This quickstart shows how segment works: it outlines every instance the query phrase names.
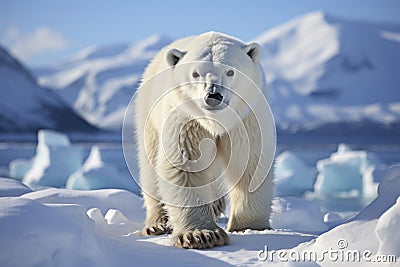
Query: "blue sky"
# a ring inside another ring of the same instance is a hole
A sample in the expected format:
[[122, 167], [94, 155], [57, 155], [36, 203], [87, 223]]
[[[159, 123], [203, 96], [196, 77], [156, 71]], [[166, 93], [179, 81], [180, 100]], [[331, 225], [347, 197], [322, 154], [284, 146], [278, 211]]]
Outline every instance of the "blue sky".
[[160, 33], [174, 39], [211, 30], [220, 31], [237, 37], [243, 40], [250, 40], [274, 26], [278, 25], [294, 17], [317, 10], [323, 10], [331, 14], [351, 19], [359, 19], [378, 22], [391, 22], [400, 24], [400, 1], [394, 0], [281, 0], [238, 1], [234, 0], [225, 1], [211, 0], [161, 1], [150, 0], [138, 1], [119, 0], [113, 1], [73, 0], [63, 1], [41, 0], [0, 0], [0, 44], [5, 46], [29, 66], [35, 66], [52, 63], [65, 58], [91, 45], [107, 45], [124, 42], [129, 42], [145, 38], [156, 33]]

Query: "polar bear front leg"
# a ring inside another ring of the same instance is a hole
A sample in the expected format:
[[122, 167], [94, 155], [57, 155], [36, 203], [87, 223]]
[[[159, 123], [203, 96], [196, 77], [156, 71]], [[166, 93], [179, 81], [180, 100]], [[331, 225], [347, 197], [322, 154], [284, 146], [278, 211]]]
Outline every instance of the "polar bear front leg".
[[229, 219], [227, 227], [227, 231], [231, 232], [238, 231], [243, 231], [247, 229], [260, 230], [271, 229], [269, 222], [269, 220], [272, 202], [273, 189], [272, 182], [272, 174], [268, 175], [260, 187], [255, 192], [249, 192], [249, 184], [252, 177], [247, 172], [245, 174], [232, 190], [229, 194], [230, 202], [231, 203]]
[[[254, 130], [247, 130], [247, 134], [239, 131], [229, 133], [231, 140], [243, 140], [243, 136], [249, 135], [250, 143], [242, 142], [230, 142], [229, 136], [223, 136], [220, 140], [221, 154], [225, 158], [226, 164], [230, 163], [225, 175], [226, 182], [229, 189], [230, 209], [227, 231], [231, 232], [236, 231], [242, 231], [248, 229], [259, 230], [270, 229], [269, 219], [273, 195], [273, 172], [266, 163], [267, 161], [262, 155], [268, 155], [268, 151], [260, 152], [260, 135]], [[256, 181], [263, 181], [259, 187], [252, 193], [250, 185], [253, 180]]]
[[163, 204], [158, 200], [155, 199], [151, 196], [145, 193], [143, 195], [144, 199], [144, 203], [146, 208], [146, 217], [145, 226], [141, 233], [143, 235], [157, 235], [168, 234], [172, 233], [172, 228], [169, 222], [168, 218], [168, 214], [164, 204]]
[[178, 247], [185, 248], [194, 248], [198, 249], [211, 248], [215, 246], [221, 246], [229, 244], [229, 238], [225, 231], [216, 225], [214, 218], [214, 212], [210, 204], [197, 207], [193, 207], [181, 208], [169, 206], [168, 209], [174, 224], [173, 239], [173, 244]]
[[156, 165], [156, 160], [158, 147], [157, 145], [158, 137], [155, 130], [150, 128], [151, 129], [147, 129], [147, 135], [140, 133], [138, 137], [138, 141], [140, 172], [140, 182], [144, 201], [144, 205], [146, 209], [146, 215], [145, 226], [141, 232], [142, 235], [161, 235], [173, 232], [168, 221], [168, 215], [163, 203], [160, 202], [159, 192], [157, 184], [157, 174], [154, 169]]
[[160, 193], [162, 199], [168, 212], [170, 224], [173, 226], [173, 245], [183, 248], [194, 248], [199, 249], [225, 245], [229, 244], [229, 238], [224, 230], [216, 225], [214, 211], [211, 204], [206, 204], [209, 197], [202, 192], [198, 192], [192, 187], [201, 177], [201, 173], [192, 173], [180, 170], [174, 167], [168, 162], [164, 162], [164, 167], [158, 167], [160, 180], [158, 184], [159, 185]]
[[168, 212], [170, 224], [173, 226], [173, 241], [175, 246], [183, 248], [195, 248], [200, 249], [229, 244], [229, 238], [225, 231], [216, 225], [214, 211], [212, 206], [214, 194], [207, 186], [202, 186], [209, 184], [209, 177], [205, 171], [190, 171], [185, 169], [184, 165], [190, 152], [195, 153], [201, 138], [198, 141], [196, 134], [187, 142], [191, 142], [191, 149], [188, 148], [189, 144], [176, 144], [176, 133], [171, 133], [172, 136], [164, 139], [163, 147], [157, 157], [158, 187], [161, 198]]

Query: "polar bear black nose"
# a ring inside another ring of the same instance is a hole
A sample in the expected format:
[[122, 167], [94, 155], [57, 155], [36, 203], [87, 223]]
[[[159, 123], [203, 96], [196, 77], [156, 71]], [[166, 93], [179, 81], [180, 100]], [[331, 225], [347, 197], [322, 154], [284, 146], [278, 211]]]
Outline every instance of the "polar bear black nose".
[[209, 93], [208, 95], [207, 93], [205, 100], [206, 104], [212, 107], [216, 107], [217, 106], [222, 102], [223, 98], [223, 96], [219, 93]]

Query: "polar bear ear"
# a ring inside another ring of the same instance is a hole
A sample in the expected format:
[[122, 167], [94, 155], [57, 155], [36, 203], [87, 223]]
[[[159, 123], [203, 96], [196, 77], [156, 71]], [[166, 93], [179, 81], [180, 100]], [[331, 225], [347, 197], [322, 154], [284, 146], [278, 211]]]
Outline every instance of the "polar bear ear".
[[181, 59], [185, 54], [185, 52], [183, 52], [177, 49], [172, 48], [167, 51], [165, 55], [165, 58], [168, 64], [172, 67], [174, 67]]
[[245, 48], [246, 54], [252, 59], [254, 63], [258, 63], [261, 55], [261, 46], [257, 43], [249, 43]]

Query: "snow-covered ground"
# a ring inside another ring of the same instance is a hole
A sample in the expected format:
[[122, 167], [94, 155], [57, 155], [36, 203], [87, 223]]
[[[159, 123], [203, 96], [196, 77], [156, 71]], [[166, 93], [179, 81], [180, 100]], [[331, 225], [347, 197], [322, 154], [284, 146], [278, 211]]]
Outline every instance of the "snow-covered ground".
[[[354, 217], [331, 229], [322, 220], [320, 212], [308, 202], [294, 197], [275, 198], [273, 207], [274, 213], [271, 219], [275, 230], [257, 231], [248, 230], [243, 233], [230, 233], [231, 245], [204, 250], [184, 250], [170, 246], [171, 236], [143, 237], [138, 235], [144, 219], [141, 198], [125, 190], [111, 189], [84, 191], [51, 188], [32, 192], [24, 185], [16, 180], [0, 178], [0, 266], [131, 266], [137, 264], [141, 266], [233, 266], [262, 265], [268, 262], [283, 266], [291, 266], [300, 264], [304, 266], [328, 266], [342, 263], [346, 264], [355, 262], [356, 266], [368, 266], [377, 261], [400, 261], [400, 238], [398, 231], [400, 224], [400, 169], [392, 170], [379, 187], [379, 195], [372, 203]], [[219, 220], [221, 226], [225, 225], [226, 217]]]
[[[270, 263], [280, 266], [327, 266], [352, 263], [356, 266], [369, 266], [380, 261], [393, 266], [400, 261], [400, 239], [398, 233], [400, 225], [400, 165], [387, 166], [373, 153], [365, 151], [356, 151], [343, 144], [339, 145], [338, 151], [310, 166], [294, 152], [286, 151], [277, 156], [276, 196], [272, 207], [271, 224], [274, 230], [259, 231], [247, 230], [242, 233], [230, 233], [231, 245], [204, 250], [184, 250], [171, 246], [171, 236], [143, 237], [138, 234], [143, 225], [145, 212], [133, 180], [125, 175], [105, 157], [103, 150], [97, 146], [93, 146], [87, 159], [83, 160], [81, 147], [71, 144], [66, 135], [52, 131], [42, 130], [39, 134], [37, 149], [33, 159], [15, 159], [9, 165], [15, 179], [0, 178], [0, 266], [130, 266], [136, 263], [142, 266], [158, 266], [162, 264], [169, 266], [235, 266], [262, 265]], [[376, 198], [370, 204], [352, 216], [344, 213], [322, 211], [317, 201], [309, 201], [310, 196], [325, 198], [336, 196], [355, 200], [364, 195]], [[221, 227], [226, 227], [227, 218], [224, 214], [218, 221]], [[93, 189], [88, 191], [75, 189]]]

